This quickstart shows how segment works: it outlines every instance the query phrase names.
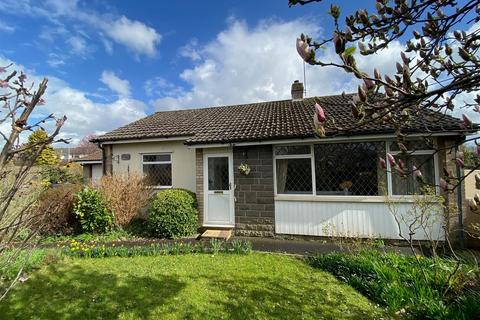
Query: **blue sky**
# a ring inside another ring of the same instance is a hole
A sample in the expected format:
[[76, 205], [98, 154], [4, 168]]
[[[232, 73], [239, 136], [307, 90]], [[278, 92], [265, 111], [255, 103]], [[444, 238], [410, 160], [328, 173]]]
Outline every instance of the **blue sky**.
[[[158, 110], [162, 110], [285, 99], [289, 97], [290, 86], [294, 79], [302, 79], [302, 63], [295, 50], [295, 38], [302, 32], [319, 37], [331, 35], [332, 21], [327, 12], [331, 2], [288, 8], [287, 0], [159, 1], [98, 1], [52, 0], [44, 1], [22, 0], [1, 0], [0, 5], [0, 67], [12, 61], [16, 68], [25, 69], [34, 81], [46, 75], [50, 80], [46, 105], [39, 113], [66, 114], [68, 118], [63, 135], [76, 141], [86, 134], [106, 132]], [[328, 95], [356, 89], [355, 81], [336, 70], [307, 66], [308, 95]], [[383, 54], [359, 60], [359, 65], [369, 72], [378, 66], [388, 72], [392, 67], [392, 57], [398, 58], [403, 44], [396, 42]], [[344, 12], [354, 12], [356, 1], [339, 1]], [[323, 53], [326, 59], [335, 57], [330, 49]]]

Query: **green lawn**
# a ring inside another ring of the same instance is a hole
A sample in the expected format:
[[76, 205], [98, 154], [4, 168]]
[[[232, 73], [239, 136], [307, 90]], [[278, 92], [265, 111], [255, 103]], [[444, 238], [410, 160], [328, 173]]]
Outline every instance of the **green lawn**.
[[284, 255], [253, 253], [249, 255], [220, 254], [215, 256], [207, 254], [147, 257], [88, 259], [69, 259], [43, 268], [33, 273], [27, 281], [16, 286], [7, 299], [0, 304], [1, 319], [271, 319], [372, 319], [381, 317], [383, 312], [352, 288], [341, 283], [329, 274], [313, 268], [296, 258]]

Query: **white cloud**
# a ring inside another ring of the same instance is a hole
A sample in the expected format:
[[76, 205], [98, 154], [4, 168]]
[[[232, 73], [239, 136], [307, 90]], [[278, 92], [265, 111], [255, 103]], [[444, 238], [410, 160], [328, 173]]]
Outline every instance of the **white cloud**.
[[125, 80], [118, 77], [115, 73], [111, 71], [106, 70], [102, 72], [102, 74], [100, 80], [102, 82], [106, 85], [113, 91], [117, 93], [120, 97], [129, 97], [130, 95], [130, 85], [128, 80]]
[[0, 20], [0, 31], [7, 33], [13, 33], [15, 31], [15, 27], [12, 26]]
[[[152, 103], [159, 109], [168, 109], [244, 103], [262, 101], [286, 99], [290, 98], [291, 83], [297, 79], [303, 82], [303, 62], [296, 51], [295, 40], [302, 32], [317, 38], [322, 38], [321, 30], [316, 22], [306, 19], [287, 21], [269, 20], [261, 22], [251, 29], [244, 21], [230, 19], [228, 27], [217, 35], [213, 41], [202, 45], [195, 42], [189, 42], [180, 49], [180, 54], [192, 58], [193, 66], [182, 71], [179, 76], [191, 88], [171, 95], [166, 92]], [[337, 68], [306, 65], [307, 96], [338, 94], [355, 91], [359, 80]], [[384, 73], [394, 72], [395, 65], [391, 59], [400, 59], [401, 43], [393, 43], [389, 48], [380, 54], [368, 57], [357, 55], [359, 66], [364, 70], [371, 73], [376, 66]], [[339, 61], [331, 48], [317, 51], [317, 56], [325, 61]]]
[[[61, 137], [66, 138], [71, 138], [73, 143], [78, 142], [83, 136], [93, 133], [100, 133], [108, 131], [138, 119], [146, 115], [147, 106], [141, 101], [126, 97], [120, 97], [116, 100], [110, 103], [100, 103], [89, 98], [90, 94], [74, 88], [61, 79], [54, 77], [49, 77], [48, 89], [45, 96], [46, 104], [42, 106], [37, 106], [32, 116], [37, 119], [52, 113], [59, 117], [65, 114], [68, 118], [61, 132]], [[15, 64], [11, 69], [20, 70], [25, 70], [28, 77], [28, 81], [34, 81], [37, 86], [41, 78], [31, 70], [26, 70], [23, 66]], [[7, 65], [12, 62], [0, 56], [0, 65]], [[51, 129], [52, 122], [46, 126]], [[3, 130], [8, 129], [2, 127]]]
[[[303, 80], [303, 64], [296, 51], [295, 44], [296, 37], [302, 32], [315, 36], [320, 34], [320, 28], [310, 20], [296, 20], [287, 22], [271, 21], [264, 21], [253, 28], [249, 28], [245, 22], [232, 20], [227, 29], [219, 33], [214, 40], [196, 49], [200, 59], [194, 59], [194, 67], [181, 71], [180, 78], [190, 85], [191, 89], [180, 95], [174, 96], [162, 97], [154, 101], [154, 105], [159, 109], [166, 109], [243, 103], [260, 101], [285, 99], [290, 97], [291, 83], [296, 79]], [[308, 96], [339, 93], [344, 90], [345, 77], [339, 77], [340, 72], [334, 69], [320, 68], [307, 66], [307, 74]]]
[[67, 42], [71, 48], [71, 52], [76, 55], [78, 56], [85, 57], [85, 56], [89, 51], [89, 49], [85, 40], [85, 39], [79, 36], [73, 36], [69, 38], [68, 37]]
[[156, 77], [145, 81], [144, 85], [144, 89], [147, 96], [151, 97], [178, 96], [184, 94], [184, 88], [177, 86], [172, 83], [167, 81], [164, 77]]
[[193, 61], [197, 61], [201, 59], [200, 50], [199, 52], [198, 45], [198, 40], [194, 38], [188, 43], [179, 49], [179, 52], [180, 56], [191, 59]]
[[[157, 52], [157, 46], [160, 42], [162, 37], [155, 29], [138, 20], [132, 20], [124, 16], [115, 16], [109, 13], [107, 14], [91, 10], [87, 10], [79, 4], [77, 0], [50, 0], [44, 3], [40, 2], [33, 2], [29, 0], [2, 0], [0, 3], [0, 10], [9, 14], [26, 15], [37, 18], [42, 17], [50, 21], [58, 26], [63, 26], [62, 19], [69, 19], [89, 26], [94, 29], [103, 33], [113, 41], [126, 47], [138, 55], [155, 56]], [[105, 45], [107, 52], [111, 52], [111, 45]]]
[[150, 56], [154, 56], [156, 53], [156, 45], [161, 41], [161, 35], [154, 29], [138, 21], [133, 21], [123, 16], [120, 18], [106, 23], [103, 26], [105, 33], [115, 41], [126, 46], [136, 53]]

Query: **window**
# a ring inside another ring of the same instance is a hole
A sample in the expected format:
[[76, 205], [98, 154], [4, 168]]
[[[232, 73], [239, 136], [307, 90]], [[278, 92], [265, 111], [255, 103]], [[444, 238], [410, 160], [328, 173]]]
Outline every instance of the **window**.
[[386, 189], [386, 172], [378, 167], [378, 161], [379, 157], [384, 157], [385, 153], [385, 142], [362, 142], [360, 143], [350, 143], [320, 144], [314, 145], [315, 167], [316, 191], [316, 195], [352, 195], [375, 196], [384, 194]]
[[171, 154], [143, 154], [142, 157], [142, 166], [144, 175], [146, 176], [147, 182], [149, 185], [157, 187], [172, 187], [172, 175], [171, 158]]
[[[421, 171], [426, 183], [432, 185], [438, 184], [435, 177], [436, 167], [432, 141], [424, 140], [411, 140], [404, 143], [410, 152], [404, 156], [396, 142], [377, 141], [344, 143], [326, 143], [310, 145], [277, 146], [274, 150], [276, 194], [306, 194], [324, 196], [381, 196], [387, 193], [391, 195], [406, 195], [421, 194], [421, 184], [411, 174], [414, 165]], [[395, 157], [397, 162], [402, 161], [408, 174], [404, 176], [399, 175], [395, 169], [382, 170], [378, 164], [379, 158], [386, 158], [387, 151]]]
[[415, 179], [411, 173], [414, 166], [420, 170], [424, 179], [425, 183], [432, 185], [436, 185], [435, 176], [435, 166], [434, 151], [432, 150], [432, 145], [419, 140], [417, 141], [410, 141], [405, 143], [410, 151], [405, 155], [398, 151], [398, 147], [396, 142], [390, 143], [390, 152], [395, 158], [397, 162], [402, 161], [404, 165], [405, 170], [408, 174], [404, 176], [401, 175], [392, 168], [391, 178], [392, 194], [395, 195], [406, 195], [421, 194], [422, 192], [421, 188], [422, 184]]
[[299, 146], [275, 147], [275, 157], [277, 192], [279, 194], [312, 194], [312, 162], [311, 145], [303, 145]]

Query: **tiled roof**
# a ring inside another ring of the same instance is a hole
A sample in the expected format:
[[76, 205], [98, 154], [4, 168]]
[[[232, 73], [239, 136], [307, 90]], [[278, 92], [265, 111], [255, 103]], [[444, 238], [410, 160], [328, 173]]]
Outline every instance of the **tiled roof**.
[[[159, 112], [117, 129], [96, 138], [95, 141], [101, 142], [136, 139], [185, 137], [186, 144], [222, 143], [269, 140], [292, 138], [305, 138], [314, 137], [313, 122], [314, 105], [317, 101], [324, 107], [327, 117], [333, 117], [339, 126], [351, 124], [353, 120], [349, 103], [354, 95], [348, 94], [344, 96], [340, 95], [308, 98], [298, 101], [287, 100], [263, 102], [250, 104], [214, 107], [198, 109]], [[459, 130], [460, 120], [455, 118], [431, 111], [426, 111], [422, 117], [416, 117], [408, 130], [413, 132], [426, 130], [438, 132], [450, 130]], [[390, 126], [379, 124], [370, 124], [357, 129], [349, 134], [376, 134], [394, 132]]]
[[96, 161], [102, 161], [102, 150], [99, 150], [95, 152], [84, 157], [78, 158], [73, 161], [77, 162]]

